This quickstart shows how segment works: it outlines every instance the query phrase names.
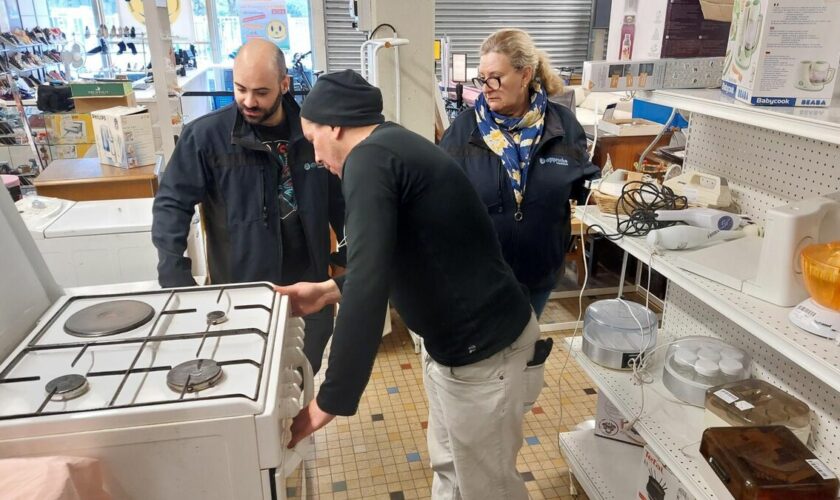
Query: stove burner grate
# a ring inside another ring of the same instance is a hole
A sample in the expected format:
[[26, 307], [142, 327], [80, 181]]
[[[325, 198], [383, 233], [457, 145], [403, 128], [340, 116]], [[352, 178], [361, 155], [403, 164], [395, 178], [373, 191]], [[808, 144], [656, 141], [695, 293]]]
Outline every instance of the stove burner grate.
[[64, 325], [65, 332], [71, 335], [79, 337], [99, 337], [113, 335], [135, 329], [149, 322], [154, 316], [155, 310], [147, 303], [136, 300], [115, 300], [98, 303], [80, 310], [71, 315]]
[[171, 369], [167, 375], [167, 385], [173, 390], [180, 393], [189, 392], [197, 392], [206, 389], [215, 385], [221, 380], [223, 374], [221, 366], [215, 361], [211, 359], [195, 359], [181, 363]]
[[83, 395], [89, 390], [89, 384], [85, 376], [77, 374], [70, 374], [55, 378], [47, 383], [45, 389], [53, 401], [66, 401], [74, 399]]

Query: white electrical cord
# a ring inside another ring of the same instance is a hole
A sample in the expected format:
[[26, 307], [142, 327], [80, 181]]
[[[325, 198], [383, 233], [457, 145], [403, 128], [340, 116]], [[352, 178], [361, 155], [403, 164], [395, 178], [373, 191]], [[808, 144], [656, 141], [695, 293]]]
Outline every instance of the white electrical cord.
[[[572, 353], [574, 340], [580, 327], [580, 322], [583, 314], [582, 299], [589, 279], [588, 266], [584, 244], [584, 226], [589, 205], [589, 201], [592, 195], [592, 189], [584, 202], [580, 228], [580, 243], [582, 247], [582, 257], [584, 269], [584, 280], [578, 298], [579, 314], [570, 341], [566, 356], [560, 372], [558, 383], [558, 400], [560, 401], [559, 422], [558, 428], [562, 430], [563, 422], [564, 406], [562, 402], [563, 384], [563, 377]], [[653, 335], [647, 335], [647, 342], [641, 350], [639, 356], [630, 361], [633, 379], [640, 386], [641, 394], [639, 412], [628, 422], [627, 429], [633, 429], [644, 414], [645, 402], [644, 385], [653, 381], [653, 376], [647, 372], [647, 365], [649, 361], [658, 350], [671, 345], [678, 341], [672, 341], [658, 346], [647, 353], [653, 339]], [[651, 249], [650, 257], [647, 264], [648, 270], [645, 303], [645, 308], [649, 310], [650, 300], [650, 291], [652, 271], [652, 260], [656, 249]], [[639, 320], [633, 312], [628, 303], [622, 299], [618, 298], [627, 308], [639, 328], [643, 340], [646, 334]], [[635, 440], [634, 435], [626, 433], [627, 438]], [[641, 357], [642, 362], [638, 362]]]
[[574, 340], [577, 335], [583, 313], [582, 300], [584, 292], [588, 283], [589, 276], [586, 256], [584, 234], [584, 221], [588, 208], [589, 201], [593, 193], [591, 189], [585, 200], [583, 210], [583, 215], [580, 226], [580, 241], [584, 272], [584, 280], [578, 298], [579, 314], [570, 341], [566, 356], [560, 372], [558, 383], [558, 401], [560, 402], [559, 421], [558, 428], [562, 428], [562, 422], [564, 410], [562, 399], [563, 376], [571, 356]]
[[599, 119], [598, 117], [599, 101], [599, 97], [595, 96], [595, 102], [594, 109], [595, 123], [593, 133], [593, 142], [591, 146], [591, 150], [589, 156], [590, 163], [594, 156], [595, 151], [597, 143], [598, 135], [598, 123]]

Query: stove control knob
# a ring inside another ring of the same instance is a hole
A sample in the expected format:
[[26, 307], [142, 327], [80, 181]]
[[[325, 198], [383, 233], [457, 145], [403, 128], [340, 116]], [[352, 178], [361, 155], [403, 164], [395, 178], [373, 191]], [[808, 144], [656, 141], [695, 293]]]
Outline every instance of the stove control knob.
[[285, 384], [282, 393], [284, 397], [299, 400], [302, 393], [301, 387], [299, 385], [292, 383], [288, 383], [290, 384]]
[[291, 383], [297, 385], [301, 385], [303, 381], [303, 376], [297, 369], [287, 368], [284, 371], [283, 382]]
[[280, 413], [282, 417], [287, 418], [294, 418], [301, 411], [301, 406], [299, 398], [284, 397], [280, 402], [279, 407]]
[[296, 345], [286, 350], [286, 356], [287, 362], [290, 366], [295, 367], [303, 367], [304, 363], [308, 363], [308, 360], [304, 354], [302, 345]]
[[291, 329], [296, 327], [302, 329], [306, 326], [304, 320], [298, 317], [290, 317], [287, 321], [287, 328]]
[[300, 336], [290, 336], [286, 338], [284, 343], [285, 347], [292, 348], [298, 348], [303, 349], [304, 345], [304, 339]]

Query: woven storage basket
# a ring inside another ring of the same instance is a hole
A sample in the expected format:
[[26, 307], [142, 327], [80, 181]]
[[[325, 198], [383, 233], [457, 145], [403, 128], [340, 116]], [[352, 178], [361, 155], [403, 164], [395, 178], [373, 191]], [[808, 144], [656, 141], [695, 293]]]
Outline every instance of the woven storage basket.
[[592, 193], [592, 197], [594, 198], [599, 209], [602, 214], [609, 214], [614, 215], [618, 209], [618, 215], [629, 215], [635, 207], [634, 204], [625, 202], [619, 207], [617, 206], [619, 198], [603, 193], [595, 189]]

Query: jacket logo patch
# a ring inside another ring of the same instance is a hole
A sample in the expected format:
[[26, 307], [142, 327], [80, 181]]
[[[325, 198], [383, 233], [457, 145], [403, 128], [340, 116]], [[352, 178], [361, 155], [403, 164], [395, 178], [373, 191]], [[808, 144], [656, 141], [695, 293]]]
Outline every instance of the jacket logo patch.
[[570, 164], [566, 158], [558, 157], [549, 157], [547, 158], [540, 158], [539, 161], [540, 164], [552, 164], [560, 166], [567, 166]]
[[320, 164], [313, 162], [306, 162], [304, 165], [304, 170], [306, 171], [315, 169], [320, 168], [325, 168], [324, 164]]

